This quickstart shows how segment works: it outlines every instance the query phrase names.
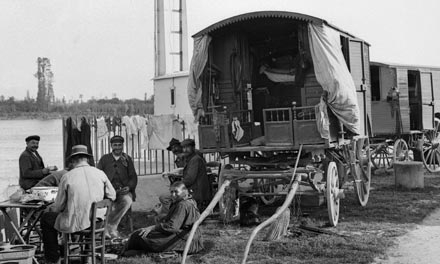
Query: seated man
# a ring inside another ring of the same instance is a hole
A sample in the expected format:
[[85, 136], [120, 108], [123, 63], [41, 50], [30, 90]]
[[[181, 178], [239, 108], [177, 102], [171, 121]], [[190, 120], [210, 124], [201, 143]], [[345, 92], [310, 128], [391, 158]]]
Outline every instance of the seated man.
[[[87, 159], [92, 156], [87, 151], [87, 147], [83, 145], [77, 145], [72, 147], [72, 153], [68, 159], [72, 161], [73, 169], [65, 174], [61, 179], [57, 196], [50, 212], [43, 213], [41, 220], [41, 225], [43, 236], [45, 263], [55, 263], [59, 262], [60, 253], [58, 246], [58, 232], [69, 233], [73, 233], [84, 230], [90, 227], [91, 209], [92, 203], [100, 201], [106, 198], [113, 200], [116, 198], [116, 192], [105, 174], [100, 170], [90, 166]], [[102, 216], [105, 214], [100, 214], [96, 217]]]
[[[193, 224], [200, 216], [196, 203], [192, 198], [183, 182], [175, 182], [170, 186], [170, 191], [173, 202], [168, 213], [161, 222], [153, 226], [146, 227], [136, 231], [131, 235], [127, 243], [125, 255], [130, 256], [139, 254], [152, 252], [177, 251], [183, 251], [188, 236]], [[188, 253], [196, 253], [203, 249], [203, 244], [201, 232], [197, 230]]]
[[34, 187], [58, 187], [61, 181], [62, 176], [68, 172], [67, 168], [62, 170], [53, 172], [39, 181]]

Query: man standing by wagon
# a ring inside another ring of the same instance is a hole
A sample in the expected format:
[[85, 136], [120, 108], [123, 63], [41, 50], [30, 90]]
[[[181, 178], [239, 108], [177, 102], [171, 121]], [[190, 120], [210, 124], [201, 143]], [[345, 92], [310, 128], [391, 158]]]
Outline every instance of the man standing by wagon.
[[26, 149], [22, 153], [19, 158], [19, 168], [20, 172], [19, 183], [20, 187], [27, 190], [33, 187], [42, 179], [46, 176], [50, 174], [51, 169], [56, 171], [56, 167], [50, 168], [45, 166], [42, 158], [37, 151], [39, 145], [40, 137], [37, 135], [28, 136], [25, 140], [26, 142]]
[[135, 189], [138, 181], [132, 158], [125, 153], [123, 153], [123, 145], [124, 141], [123, 137], [116, 135], [110, 139], [112, 152], [103, 156], [98, 163], [98, 168], [104, 171], [115, 189], [117, 194], [117, 198], [113, 203], [111, 212], [108, 219], [108, 227], [106, 231], [106, 235], [112, 237], [119, 237], [119, 234], [117, 230], [119, 224], [122, 218], [130, 208], [136, 196], [135, 193]]

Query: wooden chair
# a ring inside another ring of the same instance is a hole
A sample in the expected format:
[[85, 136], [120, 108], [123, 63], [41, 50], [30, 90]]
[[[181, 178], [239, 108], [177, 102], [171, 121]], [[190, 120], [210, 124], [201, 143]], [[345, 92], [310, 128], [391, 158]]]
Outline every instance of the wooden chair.
[[[91, 227], [85, 230], [77, 232], [72, 234], [68, 233], [63, 233], [64, 247], [64, 263], [68, 264], [70, 258], [80, 257], [83, 259], [91, 256], [92, 264], [96, 264], [96, 251], [99, 250], [101, 261], [102, 264], [106, 263], [105, 262], [105, 238], [104, 231], [107, 225], [107, 216], [110, 211], [111, 205], [111, 201], [107, 199], [101, 201], [92, 203], [92, 207], [91, 210], [92, 214], [91, 219]], [[98, 209], [106, 209], [104, 219], [97, 219], [97, 213]], [[71, 254], [70, 246], [79, 246], [80, 250], [80, 254]], [[73, 239], [74, 236], [78, 239]]]

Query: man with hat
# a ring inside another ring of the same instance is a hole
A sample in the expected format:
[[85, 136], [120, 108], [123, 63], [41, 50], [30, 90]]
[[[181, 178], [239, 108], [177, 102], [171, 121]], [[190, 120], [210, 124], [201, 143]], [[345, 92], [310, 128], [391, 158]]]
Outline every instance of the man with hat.
[[99, 161], [97, 167], [103, 171], [111, 182], [117, 193], [117, 197], [112, 206], [112, 210], [108, 218], [108, 226], [106, 232], [106, 236], [111, 237], [119, 237], [117, 229], [122, 218], [130, 208], [136, 197], [135, 191], [137, 184], [137, 174], [134, 167], [134, 164], [131, 157], [125, 153], [123, 153], [123, 148], [124, 138], [117, 135], [111, 138], [110, 140], [112, 152], [103, 156]]
[[183, 168], [185, 163], [184, 160], [184, 156], [182, 147], [180, 142], [178, 139], [172, 138], [170, 142], [169, 143], [169, 147], [168, 145], [167, 150], [172, 152], [174, 154], [175, 158], [175, 164], [177, 168]]
[[26, 149], [22, 153], [19, 158], [19, 172], [20, 170], [19, 183], [20, 187], [27, 190], [33, 187], [42, 179], [46, 176], [49, 175], [51, 170], [56, 170], [57, 168], [55, 166], [51, 167], [45, 167], [44, 163], [42, 158], [37, 151], [39, 145], [40, 137], [37, 135], [28, 136], [25, 140], [26, 142]]
[[212, 188], [211, 184], [207, 175], [206, 167], [206, 163], [203, 157], [197, 153], [197, 151], [195, 148], [195, 143], [193, 139], [185, 139], [181, 144], [184, 154], [186, 154], [185, 165], [183, 171], [183, 177], [182, 181], [188, 189], [192, 190], [192, 195], [194, 199], [197, 203], [199, 210], [202, 211], [211, 200], [212, 192]]
[[[44, 252], [46, 263], [58, 263], [60, 255], [58, 244], [58, 232], [67, 233], [75, 233], [86, 229], [91, 226], [90, 218], [91, 206], [93, 202], [97, 202], [107, 198], [113, 201], [116, 197], [116, 193], [111, 183], [105, 174], [100, 170], [89, 165], [88, 158], [92, 156], [88, 153], [86, 145], [77, 145], [72, 147], [72, 153], [67, 159], [72, 162], [73, 168], [62, 177], [60, 182], [57, 196], [52, 206], [50, 211], [43, 214], [41, 220], [41, 225], [43, 236]], [[104, 217], [104, 212], [98, 212], [97, 218]]]

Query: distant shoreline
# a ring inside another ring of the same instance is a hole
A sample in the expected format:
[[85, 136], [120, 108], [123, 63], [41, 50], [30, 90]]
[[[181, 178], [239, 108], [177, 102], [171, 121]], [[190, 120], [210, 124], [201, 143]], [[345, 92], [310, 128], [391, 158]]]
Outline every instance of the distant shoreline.
[[63, 115], [59, 113], [40, 113], [36, 112], [38, 113], [19, 113], [12, 115], [0, 115], [0, 120], [27, 120], [31, 119], [44, 120], [48, 120], [59, 119], [63, 118]]

